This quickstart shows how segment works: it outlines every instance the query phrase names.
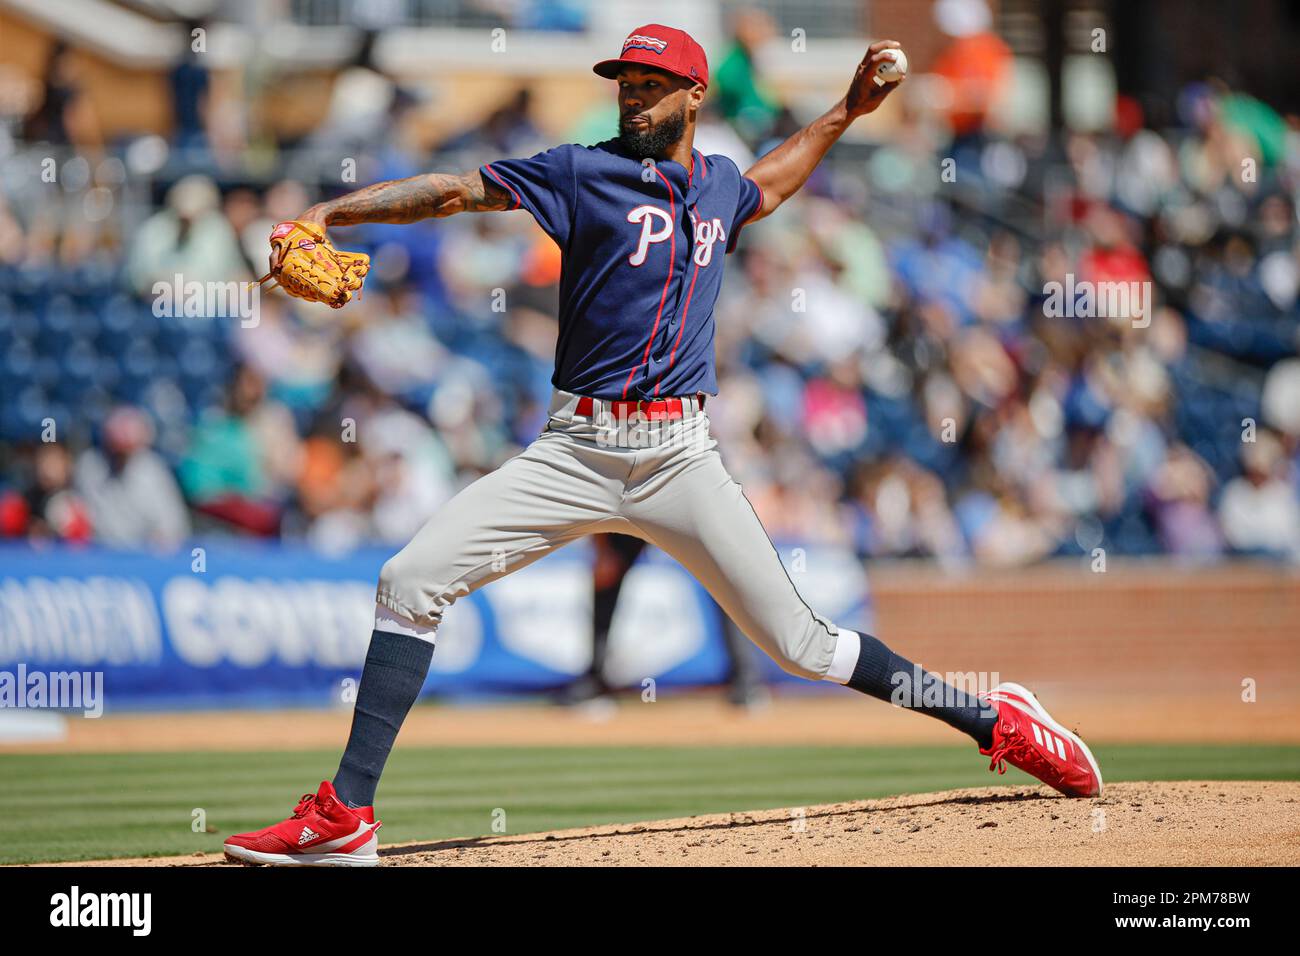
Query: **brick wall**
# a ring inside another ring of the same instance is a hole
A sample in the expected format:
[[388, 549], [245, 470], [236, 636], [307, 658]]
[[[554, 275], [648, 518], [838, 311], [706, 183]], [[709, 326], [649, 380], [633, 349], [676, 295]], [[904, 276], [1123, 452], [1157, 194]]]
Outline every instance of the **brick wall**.
[[[1093, 709], [1109, 702], [1164, 735], [1173, 712], [1197, 723], [1210, 737], [1226, 706], [1237, 728], [1257, 727], [1260, 739], [1277, 739], [1271, 724], [1295, 714], [1300, 705], [1300, 569], [1250, 564], [1186, 569], [1162, 563], [1111, 563], [1106, 573], [1093, 573], [1086, 564], [1068, 562], [1023, 570], [950, 575], [926, 566], [885, 565], [869, 570], [878, 609], [877, 633], [888, 645], [936, 671], [988, 670]], [[1243, 680], [1254, 680], [1258, 706], [1242, 711]]]

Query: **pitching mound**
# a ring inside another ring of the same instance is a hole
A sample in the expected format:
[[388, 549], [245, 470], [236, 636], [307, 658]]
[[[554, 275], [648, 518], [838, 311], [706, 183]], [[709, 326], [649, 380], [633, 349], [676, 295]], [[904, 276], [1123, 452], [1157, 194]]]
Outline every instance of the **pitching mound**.
[[[1300, 782], [1204, 782], [1114, 783], [1100, 800], [1067, 800], [1045, 787], [989, 787], [802, 808], [734, 813], [541, 833], [482, 837], [383, 847], [383, 866], [800, 865], [1294, 865], [1300, 864]], [[106, 865], [224, 865], [219, 855], [199, 854], [192, 857], [99, 861]]]
[[980, 788], [824, 806], [695, 817], [651, 823], [444, 842], [423, 846], [393, 847], [385, 853], [384, 865], [727, 865], [1295, 865], [1300, 862], [1300, 782], [1179, 782], [1115, 784], [1098, 800], [1066, 800], [1047, 788]]

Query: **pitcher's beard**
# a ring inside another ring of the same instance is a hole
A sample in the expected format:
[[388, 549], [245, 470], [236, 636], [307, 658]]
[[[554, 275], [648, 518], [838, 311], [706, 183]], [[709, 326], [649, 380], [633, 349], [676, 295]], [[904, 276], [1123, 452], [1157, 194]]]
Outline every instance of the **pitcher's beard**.
[[619, 119], [619, 141], [625, 150], [640, 159], [659, 157], [680, 140], [684, 134], [686, 126], [686, 110], [684, 106], [676, 113], [668, 116], [648, 128], [642, 129], [628, 127], [627, 119]]

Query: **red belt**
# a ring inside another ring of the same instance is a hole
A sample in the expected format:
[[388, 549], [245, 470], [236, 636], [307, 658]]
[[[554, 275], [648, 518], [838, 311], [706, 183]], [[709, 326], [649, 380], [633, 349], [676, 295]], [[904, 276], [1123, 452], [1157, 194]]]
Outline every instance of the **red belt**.
[[[608, 403], [611, 412], [617, 419], [625, 419], [633, 414], [639, 414], [652, 421], [681, 419], [684, 415], [684, 404], [682, 398], [667, 398], [667, 399], [648, 401], [612, 401]], [[580, 416], [591, 417], [594, 412], [594, 401], [591, 397], [581, 396], [574, 412]], [[700, 409], [704, 404], [704, 396], [699, 397]]]

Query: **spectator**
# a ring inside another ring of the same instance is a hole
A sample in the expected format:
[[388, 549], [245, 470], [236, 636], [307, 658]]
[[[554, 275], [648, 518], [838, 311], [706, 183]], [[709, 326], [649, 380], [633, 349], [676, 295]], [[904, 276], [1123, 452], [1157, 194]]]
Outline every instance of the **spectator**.
[[[208, 412], [195, 430], [188, 452], [180, 467], [180, 479], [186, 495], [199, 512], [224, 525], [256, 535], [267, 536], [277, 533], [284, 489], [280, 482], [282, 467], [280, 437], [294, 435], [282, 406], [266, 400], [264, 380], [247, 366], [236, 369], [223, 408]], [[297, 449], [296, 438], [291, 445]]]
[[84, 544], [91, 540], [94, 531], [89, 508], [72, 485], [73, 467], [72, 456], [64, 444], [57, 442], [42, 442], [36, 446], [32, 461], [32, 480], [24, 497], [20, 526], [30, 540], [57, 540]]
[[1002, 94], [1011, 74], [1012, 56], [1009, 47], [992, 29], [992, 16], [985, 0], [941, 0], [932, 7], [938, 28], [952, 39], [933, 64], [933, 73], [947, 81], [950, 106], [947, 117], [952, 130], [959, 139], [981, 132], [992, 108]]
[[376, 62], [375, 47], [382, 34], [372, 29], [363, 33], [351, 62], [335, 79], [324, 120], [314, 133], [313, 138], [317, 143], [360, 152], [367, 144], [377, 142], [386, 137], [389, 129], [391, 112], [398, 98], [398, 85]]
[[252, 278], [245, 270], [235, 234], [220, 208], [220, 195], [214, 183], [206, 176], [192, 175], [180, 180], [168, 191], [165, 207], [145, 221], [135, 236], [126, 266], [131, 286], [139, 296], [153, 297], [155, 282], [174, 284], [177, 274], [186, 282], [226, 281]]
[[1219, 506], [1219, 515], [1227, 541], [1236, 551], [1292, 558], [1300, 557], [1300, 503], [1296, 497], [1290, 474], [1291, 464], [1285, 457], [1282, 444], [1272, 432], [1260, 431], [1255, 441], [1242, 443], [1241, 456], [1244, 474], [1230, 481], [1225, 488]]
[[855, 473], [848, 513], [854, 528], [855, 549], [862, 558], [890, 556], [932, 557], [949, 566], [962, 563], [966, 555], [966, 548], [956, 521], [948, 505], [943, 484], [937, 477], [902, 457], [894, 457], [884, 462], [860, 466]]
[[62, 40], [55, 40], [48, 55], [42, 85], [42, 95], [36, 108], [26, 119], [23, 130], [23, 138], [29, 141], [72, 146], [80, 153], [97, 154], [103, 146], [98, 116], [87, 93], [81, 64], [76, 53]]
[[121, 405], [106, 418], [103, 425], [103, 450], [92, 447], [85, 450], [78, 459], [75, 473], [76, 487], [88, 506], [97, 542], [112, 547], [139, 547], [174, 548], [188, 536], [190, 528], [189, 516], [174, 477], [165, 462], [151, 447], [154, 436], [153, 427], [147, 416], [136, 408]]
[[716, 106], [727, 121], [732, 124], [744, 139], [751, 144], [759, 143], [776, 122], [781, 110], [780, 100], [761, 76], [758, 60], [762, 47], [776, 36], [776, 25], [769, 14], [762, 10], [742, 8], [735, 13], [733, 20], [733, 39], [712, 73]]
[[204, 36], [206, 28], [200, 21], [186, 22], [184, 29], [184, 42], [180, 58], [170, 72], [169, 79], [172, 98], [172, 135], [175, 143], [180, 149], [200, 151], [209, 145], [205, 129], [205, 115], [209, 90], [209, 75], [204, 60], [196, 46], [197, 36]]
[[1220, 556], [1224, 549], [1223, 536], [1209, 506], [1212, 477], [1210, 467], [1185, 445], [1179, 444], [1172, 449], [1167, 459], [1157, 470], [1149, 486], [1147, 501], [1162, 546], [1168, 553], [1183, 558], [1204, 560]]

